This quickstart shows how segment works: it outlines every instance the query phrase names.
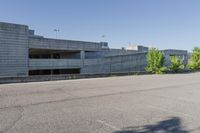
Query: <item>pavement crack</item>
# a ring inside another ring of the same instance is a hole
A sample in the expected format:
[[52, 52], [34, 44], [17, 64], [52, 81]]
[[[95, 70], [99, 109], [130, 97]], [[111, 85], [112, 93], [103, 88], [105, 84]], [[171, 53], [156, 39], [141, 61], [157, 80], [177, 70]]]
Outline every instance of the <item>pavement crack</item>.
[[[112, 96], [124, 94], [128, 94], [135, 93], [152, 91], [164, 89], [171, 89], [184, 86], [194, 84], [192, 85], [196, 84], [200, 84], [199, 82], [194, 82], [192, 83], [185, 84], [171, 85], [162, 87], [158, 87], [146, 89], [141, 89], [129, 91], [125, 91], [119, 92], [109, 93], [105, 94], [97, 95], [82, 97], [66, 98], [58, 100], [46, 101], [42, 102], [34, 103], [23, 105], [23, 107], [36, 106], [36, 105], [49, 104], [53, 103], [64, 102], [78, 100], [90, 99], [95, 98], [110, 96]], [[0, 109], [13, 108], [20, 107], [17, 105], [15, 106], [11, 106], [0, 108]]]
[[17, 123], [18, 122], [20, 121], [23, 116], [24, 108], [21, 106], [16, 107], [19, 108], [20, 112], [19, 117], [14, 121], [13, 122], [11, 125], [4, 129], [4, 132], [6, 132], [13, 128]]

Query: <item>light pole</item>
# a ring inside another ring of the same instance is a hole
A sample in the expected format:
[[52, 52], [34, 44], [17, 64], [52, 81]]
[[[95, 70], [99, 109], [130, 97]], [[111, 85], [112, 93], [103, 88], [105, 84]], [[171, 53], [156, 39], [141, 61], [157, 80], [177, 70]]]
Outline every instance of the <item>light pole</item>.
[[106, 35], [104, 34], [100, 37], [102, 37], [102, 41], [105, 42]]
[[[58, 32], [61, 30], [57, 29], [52, 30], [56, 33], [56, 40], [58, 37]], [[50, 75], [51, 79], [52, 81], [53, 75], [53, 70], [51, 68], [51, 77]], [[53, 58], [53, 53], [51, 53], [51, 63]]]
[[54, 29], [54, 32], [56, 32], [56, 40], [58, 36], [58, 32], [61, 30], [57, 29]]

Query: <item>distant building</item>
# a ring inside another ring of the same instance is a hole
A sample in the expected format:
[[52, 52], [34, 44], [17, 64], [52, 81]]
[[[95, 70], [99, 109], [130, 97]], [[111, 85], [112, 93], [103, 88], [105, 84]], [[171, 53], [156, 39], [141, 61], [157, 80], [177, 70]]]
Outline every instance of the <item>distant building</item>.
[[140, 52], [146, 52], [150, 49], [149, 48], [141, 45], [130, 45], [125, 49], [130, 50], [134, 50]]

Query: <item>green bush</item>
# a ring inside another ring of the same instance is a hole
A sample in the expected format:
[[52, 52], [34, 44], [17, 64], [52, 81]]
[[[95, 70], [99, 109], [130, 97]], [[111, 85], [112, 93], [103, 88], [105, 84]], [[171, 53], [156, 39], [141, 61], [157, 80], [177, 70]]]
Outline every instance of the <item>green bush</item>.
[[198, 47], [196, 47], [194, 48], [188, 63], [188, 68], [192, 70], [200, 70], [200, 48]]
[[179, 57], [175, 56], [171, 56], [170, 59], [171, 63], [170, 68], [169, 66], [170, 71], [177, 72], [184, 69], [184, 65], [183, 62]]
[[153, 49], [150, 49], [147, 55], [147, 67], [145, 68], [147, 72], [150, 72], [156, 74], [161, 74], [165, 72], [166, 71], [166, 67], [164, 67], [164, 56], [162, 52], [155, 48], [151, 48]]

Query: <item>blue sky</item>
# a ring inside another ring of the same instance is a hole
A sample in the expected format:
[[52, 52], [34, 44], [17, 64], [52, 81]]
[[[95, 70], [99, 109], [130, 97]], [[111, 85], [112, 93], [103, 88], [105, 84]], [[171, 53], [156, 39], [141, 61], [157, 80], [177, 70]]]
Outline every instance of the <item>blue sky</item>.
[[[0, 21], [17, 23], [29, 25], [31, 29], [35, 29], [37, 34], [43, 35], [46, 37], [56, 37], [55, 32], [52, 30], [59, 27], [60, 31], [57, 38], [60, 38], [74, 40], [97, 41], [108, 41], [110, 46], [116, 48], [120, 48], [124, 46], [128, 46], [129, 43], [134, 44], [144, 45], [157, 47], [160, 49], [165, 49], [170, 48], [191, 50], [195, 46], [200, 46], [200, 0], [0, 0]], [[106, 37], [102, 39], [101, 35], [106, 35]]]

